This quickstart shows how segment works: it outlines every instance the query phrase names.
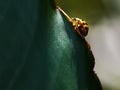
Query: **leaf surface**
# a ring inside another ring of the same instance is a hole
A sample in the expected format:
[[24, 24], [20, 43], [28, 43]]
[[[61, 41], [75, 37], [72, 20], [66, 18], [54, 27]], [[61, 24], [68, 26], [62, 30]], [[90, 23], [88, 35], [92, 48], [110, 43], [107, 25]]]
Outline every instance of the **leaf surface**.
[[52, 0], [17, 0], [19, 1], [11, 0], [2, 0], [0, 6], [0, 13], [0, 89], [3, 90], [99, 90], [100, 83], [97, 77], [94, 73], [93, 69], [94, 65], [94, 58], [91, 52], [88, 48], [85, 39], [80, 38], [74, 30], [70, 22], [63, 16], [60, 13], [53, 5], [54, 5]]

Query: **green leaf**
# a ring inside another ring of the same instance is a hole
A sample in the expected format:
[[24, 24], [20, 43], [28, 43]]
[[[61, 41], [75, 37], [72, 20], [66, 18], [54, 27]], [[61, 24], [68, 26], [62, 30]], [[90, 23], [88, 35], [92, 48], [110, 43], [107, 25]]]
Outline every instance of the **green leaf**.
[[73, 28], [70, 22], [63, 17], [60, 13], [55, 7], [52, 0], [16, 0], [18, 1], [13, 0], [9, 1], [7, 0], [6, 3], [2, 0], [0, 5], [2, 5], [0, 8], [5, 8], [0, 10], [0, 65], [0, 90], [101, 90], [100, 83], [98, 79], [93, 70], [94, 64], [94, 58], [91, 52], [88, 48], [85, 39], [80, 38], [76, 33]]

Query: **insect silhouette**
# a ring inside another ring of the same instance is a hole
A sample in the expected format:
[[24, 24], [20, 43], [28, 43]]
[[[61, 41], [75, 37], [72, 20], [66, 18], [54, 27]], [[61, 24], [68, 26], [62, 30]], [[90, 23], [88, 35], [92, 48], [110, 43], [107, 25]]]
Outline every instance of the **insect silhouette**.
[[57, 8], [62, 14], [66, 16], [66, 17], [72, 24], [75, 30], [79, 35], [83, 37], [87, 36], [89, 28], [88, 29], [88, 24], [84, 21], [82, 19], [76, 18], [77, 17], [72, 18], [65, 13], [58, 5]]

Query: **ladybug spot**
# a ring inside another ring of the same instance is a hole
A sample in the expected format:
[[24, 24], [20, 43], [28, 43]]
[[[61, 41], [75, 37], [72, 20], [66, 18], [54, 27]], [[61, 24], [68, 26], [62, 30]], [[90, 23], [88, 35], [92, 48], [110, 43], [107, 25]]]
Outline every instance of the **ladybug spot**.
[[84, 27], [86, 28], [84, 29], [88, 31], [90, 29], [88, 27]]

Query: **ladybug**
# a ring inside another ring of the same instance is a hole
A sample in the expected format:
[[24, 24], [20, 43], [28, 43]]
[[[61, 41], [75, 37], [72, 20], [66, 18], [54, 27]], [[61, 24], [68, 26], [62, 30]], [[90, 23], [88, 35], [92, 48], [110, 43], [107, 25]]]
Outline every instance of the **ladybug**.
[[88, 25], [84, 20], [77, 18], [72, 18], [67, 15], [58, 5], [57, 8], [61, 13], [67, 17], [67, 18], [72, 24], [75, 30], [79, 35], [83, 37], [87, 36], [89, 30]]

